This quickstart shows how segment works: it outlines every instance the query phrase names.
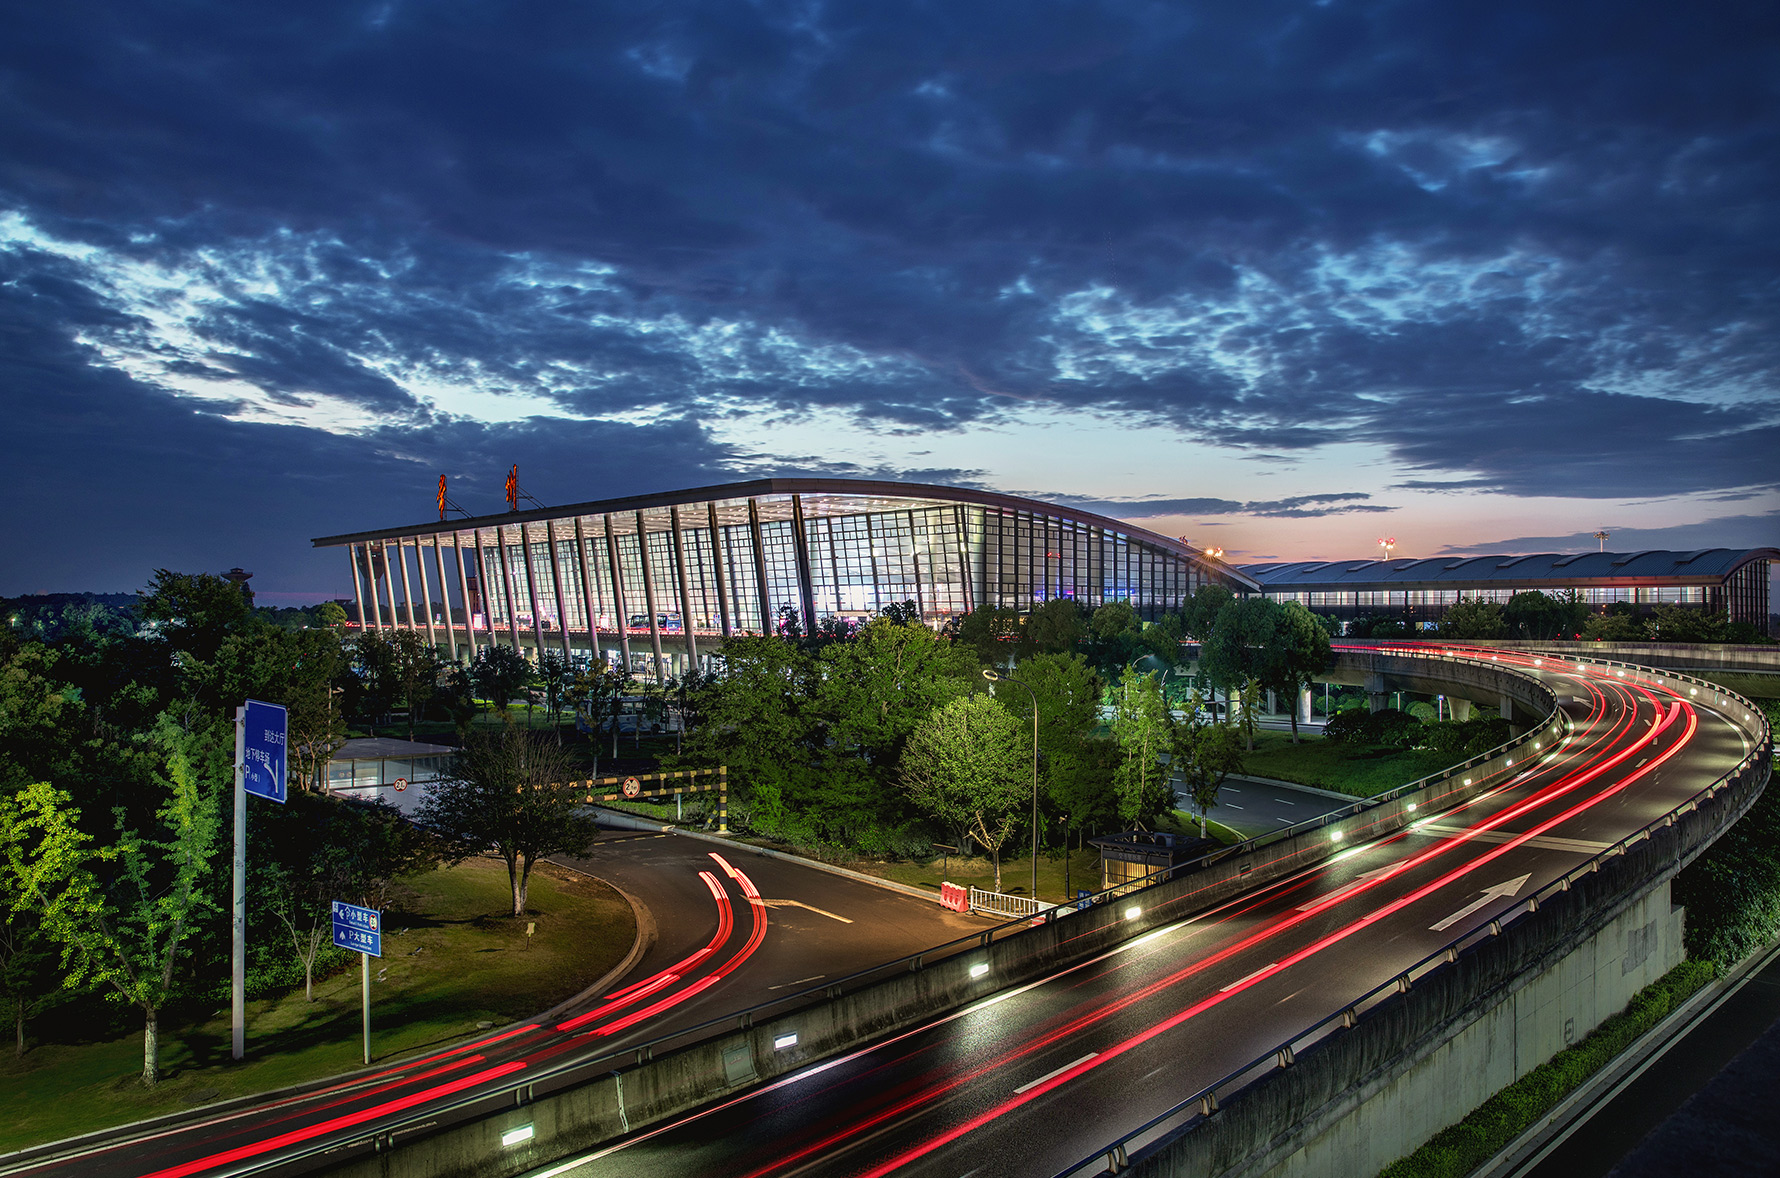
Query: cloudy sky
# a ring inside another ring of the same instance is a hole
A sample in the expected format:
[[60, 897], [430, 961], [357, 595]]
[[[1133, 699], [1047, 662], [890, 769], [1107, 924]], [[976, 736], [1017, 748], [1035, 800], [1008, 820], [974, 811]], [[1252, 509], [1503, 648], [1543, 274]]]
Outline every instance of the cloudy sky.
[[0, 53], [0, 484], [8, 490], [0, 592], [139, 589], [153, 569], [251, 568], [264, 602], [348, 594], [345, 559], [309, 550], [309, 537], [428, 518], [439, 473], [470, 511], [499, 511], [507, 466], [546, 504], [776, 474], [819, 473], [962, 483], [1081, 504], [1248, 559], [1366, 556], [1389, 534], [1401, 554], [1584, 549], [1603, 525], [1618, 548], [1780, 544], [1780, 208], [1780, 9], [1761, 3], [1390, 2], [1054, 3], [587, 3], [65, 1], [14, 8]]

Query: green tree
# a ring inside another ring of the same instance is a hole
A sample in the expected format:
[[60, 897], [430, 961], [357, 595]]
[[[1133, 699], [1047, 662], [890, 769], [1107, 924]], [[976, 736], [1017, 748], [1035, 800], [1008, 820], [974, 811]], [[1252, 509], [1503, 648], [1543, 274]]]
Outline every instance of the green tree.
[[1297, 698], [1330, 664], [1332, 657], [1329, 635], [1316, 618], [1300, 603], [1288, 602], [1280, 610], [1270, 646], [1264, 661], [1268, 686], [1287, 697], [1293, 745], [1299, 742]]
[[559, 650], [550, 648], [541, 652], [537, 661], [534, 681], [542, 691], [549, 723], [558, 744], [562, 744], [560, 728], [560, 711], [565, 699], [566, 692], [572, 683], [576, 668], [569, 658]]
[[1114, 775], [1119, 816], [1127, 822], [1146, 822], [1169, 808], [1170, 796], [1167, 771], [1161, 760], [1169, 750], [1171, 719], [1156, 673], [1139, 673], [1134, 666], [1127, 666], [1113, 690], [1112, 737], [1122, 753]]
[[1222, 609], [1233, 600], [1234, 596], [1228, 588], [1220, 583], [1208, 582], [1200, 585], [1184, 606], [1182, 612], [1183, 629], [1186, 634], [1202, 642], [1209, 638], [1218, 616]]
[[[1056, 811], [1070, 816], [1071, 827], [1113, 818], [1117, 810], [1104, 785], [1109, 775], [1092, 737], [1105, 684], [1083, 656], [1075, 653], [1046, 653], [1031, 656], [1020, 663], [1016, 675], [1030, 687], [1038, 703], [1041, 780], [1045, 797]], [[1015, 689], [995, 692], [995, 697], [1023, 724], [1030, 723], [1029, 696]]]
[[1197, 722], [1189, 710], [1189, 719], [1175, 726], [1170, 747], [1172, 764], [1180, 772], [1185, 786], [1199, 812], [1201, 837], [1206, 835], [1206, 817], [1210, 809], [1217, 804], [1223, 782], [1230, 774], [1242, 772], [1244, 755], [1234, 730], [1226, 725], [1204, 725]]
[[910, 802], [954, 830], [967, 833], [993, 855], [996, 891], [1002, 888], [1000, 851], [1016, 828], [1029, 796], [1030, 736], [1013, 714], [985, 694], [960, 696], [934, 709], [910, 737], [901, 762], [901, 780]]
[[1026, 646], [1031, 650], [1043, 653], [1070, 654], [1075, 652], [1089, 633], [1087, 612], [1074, 598], [1054, 598], [1038, 606], [1027, 618], [1023, 632]]
[[1498, 603], [1475, 598], [1462, 598], [1449, 608], [1439, 622], [1438, 634], [1443, 639], [1466, 640], [1491, 639], [1504, 636], [1507, 629], [1502, 606]]
[[[594, 658], [577, 664], [564, 691], [564, 702], [586, 718], [596, 737], [603, 732], [610, 731], [613, 758], [617, 757], [618, 719], [625, 694], [633, 682], [633, 675], [600, 659]], [[593, 775], [598, 776], [599, 740], [591, 742], [594, 759]]]
[[79, 825], [81, 816], [69, 794], [46, 783], [34, 783], [4, 805], [0, 824], [13, 891], [42, 914], [44, 929], [60, 944], [68, 988], [94, 985], [141, 1010], [144, 1020], [143, 1085], [152, 1086], [158, 1081], [158, 1022], [162, 1009], [184, 984], [177, 967], [201, 916], [217, 907], [205, 889], [220, 827], [217, 785], [204, 782], [203, 761], [215, 761], [214, 750], [200, 747], [206, 742], [164, 720], [155, 736], [166, 757], [165, 802], [156, 815], [158, 828], [150, 838], [124, 826], [124, 811], [117, 811], [117, 842], [98, 849]]
[[1511, 635], [1516, 638], [1534, 640], [1572, 637], [1580, 632], [1587, 613], [1587, 606], [1573, 590], [1563, 594], [1552, 594], [1529, 590], [1513, 594], [1503, 609], [1503, 620]]
[[9, 872], [0, 874], [0, 902], [7, 905], [0, 913], [0, 991], [12, 1013], [15, 1028], [15, 1055], [24, 1056], [28, 1020], [72, 995], [63, 985], [56, 944], [43, 927], [41, 913], [36, 910], [30, 897], [19, 893], [17, 880]]
[[533, 732], [508, 726], [497, 733], [471, 735], [449, 773], [433, 783], [417, 811], [417, 821], [440, 836], [446, 859], [455, 864], [480, 854], [492, 846], [508, 866], [512, 895], [512, 916], [525, 914], [530, 871], [537, 859], [554, 853], [583, 852], [596, 833], [594, 822], [581, 813], [585, 790], [574, 785], [563, 749]]
[[172, 649], [202, 663], [210, 663], [230, 634], [250, 633], [261, 628], [248, 598], [237, 585], [213, 573], [183, 574], [157, 568], [150, 586], [141, 593], [137, 608], [138, 617], [151, 624]]
[[284, 807], [255, 807], [250, 812], [250, 845], [254, 847], [255, 869], [250, 876], [250, 903], [255, 911], [269, 912], [284, 931], [294, 954], [303, 967], [306, 999], [313, 1003], [313, 976], [317, 959], [331, 944], [331, 902], [336, 899], [375, 908], [384, 908], [391, 881], [433, 869], [440, 859], [435, 840], [386, 803], [339, 799], [293, 793]]
[[1253, 727], [1259, 696], [1256, 686], [1271, 677], [1281, 648], [1277, 632], [1281, 623], [1282, 609], [1276, 601], [1260, 596], [1232, 599], [1218, 614], [1210, 638], [1202, 644], [1201, 666], [1212, 683], [1241, 702], [1240, 714], [1247, 736], [1248, 751], [1253, 751]]
[[1638, 615], [1636, 606], [1629, 602], [1613, 602], [1605, 613], [1588, 617], [1583, 626], [1583, 639], [1591, 641], [1622, 642], [1644, 641], [1647, 636], [1645, 625]]
[[492, 703], [502, 720], [510, 722], [510, 702], [531, 679], [533, 671], [531, 664], [519, 651], [510, 646], [489, 645], [481, 648], [472, 662], [469, 673], [478, 691]]
[[974, 652], [981, 663], [998, 667], [1005, 666], [1017, 656], [1021, 631], [1020, 617], [1017, 611], [984, 604], [958, 619], [948, 632], [951, 637]]
[[814, 786], [815, 766], [824, 742], [813, 704], [817, 689], [814, 658], [794, 645], [772, 636], [737, 636], [726, 641], [717, 659], [715, 673], [697, 695], [695, 705], [705, 719], [686, 743], [681, 762], [703, 766], [729, 765], [731, 780], [750, 797], [770, 788], [795, 814]]
[[851, 641], [830, 646], [821, 651], [816, 668], [817, 710], [826, 735], [823, 786], [819, 800], [824, 825], [839, 832], [861, 820], [889, 818], [883, 802], [894, 798], [898, 764], [908, 738], [936, 707], [973, 691], [976, 662], [967, 650], [941, 638], [925, 626], [878, 617], [859, 630]]
[[317, 623], [320, 626], [338, 630], [346, 626], [349, 620], [346, 611], [337, 601], [325, 601], [316, 606], [313, 612]]

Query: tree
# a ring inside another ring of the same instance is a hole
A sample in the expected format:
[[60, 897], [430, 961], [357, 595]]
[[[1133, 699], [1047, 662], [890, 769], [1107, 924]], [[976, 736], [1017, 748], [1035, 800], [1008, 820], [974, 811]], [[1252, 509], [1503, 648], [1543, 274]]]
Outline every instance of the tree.
[[1002, 888], [1000, 851], [1015, 829], [1029, 797], [1030, 738], [1014, 715], [983, 693], [958, 697], [934, 709], [911, 736], [902, 757], [900, 779], [912, 804], [955, 830], [967, 832], [994, 857], [996, 891]]
[[552, 647], [541, 652], [536, 665], [535, 681], [542, 690], [549, 722], [559, 747], [561, 743], [559, 715], [566, 691], [572, 681], [575, 669], [568, 657]]
[[1167, 773], [1160, 758], [1169, 751], [1171, 719], [1156, 673], [1139, 673], [1134, 666], [1128, 666], [1113, 689], [1112, 737], [1122, 753], [1114, 775], [1120, 817], [1127, 822], [1143, 822], [1168, 809], [1171, 800]]
[[531, 679], [533, 672], [531, 665], [519, 651], [510, 646], [488, 645], [480, 649], [470, 667], [470, 677], [483, 697], [489, 700], [504, 721], [510, 721], [510, 705], [513, 698]]
[[342, 629], [348, 622], [348, 616], [345, 610], [337, 601], [326, 601], [319, 604], [314, 611], [317, 624], [323, 627], [334, 629]]
[[420, 634], [411, 630], [397, 630], [390, 637], [394, 658], [393, 672], [400, 696], [406, 703], [408, 740], [413, 741], [416, 721], [423, 714], [425, 706], [436, 692], [440, 670], [440, 660], [437, 649]]
[[[152, 1087], [158, 1080], [158, 1021], [161, 1010], [182, 986], [176, 967], [199, 918], [216, 906], [205, 889], [220, 827], [214, 737], [193, 736], [164, 719], [154, 737], [166, 756], [165, 803], [157, 813], [157, 838], [124, 827], [122, 808], [117, 813], [117, 842], [95, 850], [69, 794], [46, 783], [33, 783], [0, 810], [0, 830], [14, 890], [41, 913], [45, 930], [61, 945], [66, 987], [95, 985], [138, 1008], [144, 1016], [143, 1085]], [[203, 760], [212, 761], [210, 774], [200, 767]]]
[[1449, 608], [1439, 622], [1438, 635], [1444, 639], [1467, 640], [1502, 638], [1507, 629], [1501, 604], [1476, 598], [1462, 598]]
[[[578, 663], [564, 690], [563, 701], [586, 717], [596, 735], [610, 728], [612, 742], [612, 757], [617, 755], [617, 722], [625, 692], [634, 680], [630, 673], [597, 658]], [[598, 774], [598, 740], [593, 743], [594, 762], [593, 773]]]
[[1524, 639], [1569, 638], [1581, 631], [1587, 607], [1573, 590], [1563, 594], [1548, 594], [1533, 589], [1513, 594], [1503, 610], [1503, 619], [1513, 637]]
[[27, 1022], [70, 994], [63, 986], [55, 943], [42, 926], [42, 914], [33, 907], [30, 897], [18, 893], [16, 880], [9, 871], [0, 882], [0, 899], [8, 904], [0, 913], [0, 991], [12, 1013], [15, 1029], [15, 1055], [25, 1055]]
[[1004, 666], [1018, 654], [1017, 643], [1021, 630], [1019, 614], [1015, 610], [983, 604], [959, 619], [948, 628], [949, 637], [973, 650], [981, 663], [993, 666]]
[[819, 802], [824, 826], [840, 831], [877, 811], [884, 818], [884, 800], [894, 798], [897, 767], [907, 740], [935, 708], [973, 690], [977, 664], [968, 651], [942, 639], [925, 626], [878, 617], [859, 630], [851, 641], [824, 648], [816, 663], [817, 713], [825, 734], [823, 785]]
[[1242, 699], [1243, 724], [1248, 736], [1248, 751], [1253, 751], [1253, 720], [1259, 696], [1256, 686], [1272, 675], [1280, 646], [1277, 631], [1281, 623], [1282, 610], [1278, 603], [1265, 597], [1256, 596], [1231, 600], [1219, 612], [1210, 637], [1202, 646], [1202, 666], [1213, 684]]
[[417, 813], [417, 821], [434, 831], [444, 843], [446, 859], [454, 865], [493, 847], [507, 865], [512, 889], [512, 916], [525, 914], [529, 876], [536, 859], [555, 853], [584, 851], [596, 832], [594, 822], [580, 813], [585, 791], [571, 783], [568, 762], [561, 748], [530, 731], [507, 727], [497, 733], [471, 735], [449, 773], [432, 784]]
[[1208, 582], [1200, 585], [1193, 595], [1185, 604], [1182, 611], [1183, 628], [1186, 634], [1202, 642], [1209, 638], [1219, 613], [1235, 596], [1222, 583]]
[[224, 640], [231, 634], [251, 632], [260, 628], [250, 602], [240, 587], [215, 574], [183, 574], [157, 568], [151, 586], [140, 594], [136, 615], [153, 626], [173, 649], [206, 664], [214, 659]]
[[1025, 646], [1040, 653], [1073, 654], [1089, 633], [1087, 611], [1073, 598], [1060, 597], [1044, 602], [1029, 614], [1024, 628]]
[[1287, 602], [1279, 612], [1271, 643], [1264, 661], [1270, 688], [1287, 696], [1291, 722], [1292, 744], [1299, 743], [1297, 699], [1300, 691], [1309, 687], [1316, 675], [1321, 674], [1329, 665], [1332, 655], [1328, 633], [1308, 609], [1298, 602]]
[[[1104, 783], [1111, 774], [1102, 772], [1104, 759], [1092, 746], [1090, 735], [1097, 721], [1104, 683], [1082, 655], [1073, 653], [1047, 653], [1030, 656], [1019, 664], [1017, 676], [1030, 687], [1038, 705], [1041, 781], [1046, 798], [1057, 811], [1069, 815], [1071, 827], [1114, 818], [1117, 806], [1109, 801]], [[995, 696], [1023, 725], [1030, 723], [1029, 698], [1023, 691], [996, 691]]]
[[256, 807], [250, 811], [250, 840], [256, 858], [250, 899], [256, 909], [269, 911], [286, 932], [292, 950], [304, 968], [306, 998], [313, 1003], [313, 973], [319, 954], [331, 944], [331, 902], [336, 899], [380, 909], [390, 880], [433, 869], [440, 857], [431, 836], [406, 821], [394, 807], [382, 801], [369, 802], [292, 794], [284, 807]]
[[1171, 758], [1199, 812], [1201, 837], [1206, 836], [1206, 815], [1217, 802], [1222, 783], [1227, 776], [1242, 771], [1243, 753], [1234, 731], [1228, 725], [1200, 725], [1190, 710], [1188, 720], [1175, 726], [1171, 747]]

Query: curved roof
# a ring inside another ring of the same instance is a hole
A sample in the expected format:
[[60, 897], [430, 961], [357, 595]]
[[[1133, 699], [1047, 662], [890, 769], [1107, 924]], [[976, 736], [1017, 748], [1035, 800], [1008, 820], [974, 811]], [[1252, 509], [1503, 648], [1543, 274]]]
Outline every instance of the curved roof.
[[[790, 517], [790, 495], [800, 496], [806, 514], [857, 514], [956, 503], [1034, 513], [1081, 523], [1116, 533], [1200, 564], [1247, 590], [1260, 590], [1260, 584], [1237, 567], [1218, 561], [1183, 541], [1092, 512], [1031, 499], [982, 490], [893, 481], [822, 478], [770, 478], [477, 517], [441, 520], [312, 539], [314, 547], [333, 547], [384, 540], [426, 538], [469, 530], [589, 516], [613, 515], [617, 531], [628, 533], [635, 528], [616, 517], [661, 513], [659, 531], [669, 529], [666, 508], [711, 502], [717, 504], [721, 523], [746, 523], [746, 501], [760, 500], [762, 522]], [[652, 534], [659, 529], [651, 518], [646, 527]]]
[[1316, 561], [1243, 565], [1241, 570], [1268, 590], [1456, 588], [1473, 585], [1524, 585], [1586, 586], [1592, 584], [1700, 584], [1720, 582], [1752, 560], [1780, 560], [1780, 550], [1773, 548], [1738, 549], [1712, 548], [1688, 552], [1649, 550], [1631, 553], [1589, 552], [1578, 554], [1544, 554], [1357, 561], [1350, 563]]

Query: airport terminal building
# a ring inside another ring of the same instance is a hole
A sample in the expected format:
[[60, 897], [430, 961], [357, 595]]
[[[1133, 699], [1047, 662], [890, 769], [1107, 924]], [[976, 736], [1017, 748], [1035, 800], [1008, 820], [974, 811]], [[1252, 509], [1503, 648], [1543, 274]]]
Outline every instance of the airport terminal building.
[[1662, 602], [1727, 612], [1730, 620], [1750, 623], [1760, 634], [1769, 631], [1770, 562], [1780, 559], [1780, 550], [1708, 548], [1687, 552], [1650, 550], [1628, 553], [1538, 554], [1250, 564], [1241, 567], [1270, 598], [1301, 602], [1313, 611], [1345, 620], [1366, 616], [1400, 617], [1413, 623], [1434, 623], [1461, 598], [1506, 603], [1515, 593], [1532, 590], [1555, 594], [1574, 592], [1599, 611], [1624, 601], [1645, 612]]
[[1179, 608], [1199, 586], [1215, 580], [1242, 594], [1260, 590], [1258, 581], [1184, 543], [1107, 517], [1029, 499], [961, 488], [881, 481], [829, 479], [768, 479], [466, 519], [444, 520], [315, 539], [314, 546], [345, 549], [352, 571], [358, 625], [419, 630], [453, 658], [471, 657], [481, 644], [502, 643], [530, 651], [556, 646], [572, 655], [597, 650], [624, 666], [667, 674], [698, 664], [699, 652], [732, 635], [782, 632], [791, 619], [864, 619], [891, 605], [913, 602], [923, 620], [935, 626], [984, 605], [1025, 610], [1059, 597], [1090, 606], [1129, 600], [1145, 620]]

